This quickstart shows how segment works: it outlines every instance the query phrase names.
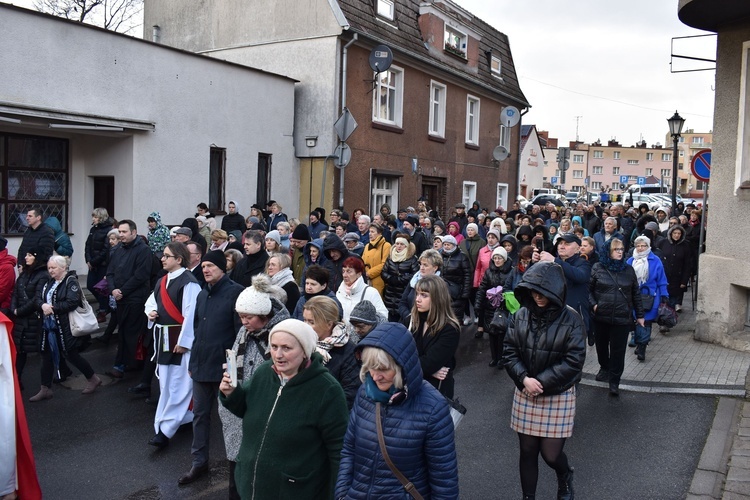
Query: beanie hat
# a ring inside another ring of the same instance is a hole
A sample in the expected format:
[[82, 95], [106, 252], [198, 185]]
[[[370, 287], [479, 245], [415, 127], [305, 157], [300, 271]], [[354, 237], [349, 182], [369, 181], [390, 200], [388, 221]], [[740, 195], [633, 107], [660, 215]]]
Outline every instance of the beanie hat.
[[292, 238], [299, 240], [309, 241], [311, 238], [308, 228], [305, 224], [299, 224], [294, 230], [292, 234]]
[[276, 243], [280, 245], [281, 243], [281, 236], [278, 230], [272, 230], [267, 233], [265, 237], [267, 239], [273, 239]]
[[417, 227], [419, 226], [419, 218], [415, 215], [411, 214], [407, 216], [405, 220], [411, 224], [412, 226]]
[[507, 252], [502, 246], [498, 246], [498, 247], [494, 249], [491, 255], [491, 258], [494, 258], [494, 256], [499, 255], [506, 261], [508, 260]]
[[645, 228], [650, 230], [654, 233], [658, 233], [659, 231], [659, 224], [656, 222], [651, 221], [647, 223], [646, 222]]
[[475, 223], [470, 223], [466, 225], [466, 228], [467, 230], [473, 228], [474, 232], [478, 232], [478, 225]]
[[252, 278], [252, 285], [241, 292], [236, 301], [235, 306], [236, 312], [240, 314], [250, 314], [264, 316], [269, 315], [272, 310], [271, 298], [274, 291], [275, 286], [271, 284], [270, 278], [264, 274], [258, 274]]
[[226, 272], [226, 258], [223, 251], [219, 250], [214, 250], [206, 253], [202, 259], [201, 263], [205, 262], [209, 262], [214, 264], [224, 272]]
[[500, 238], [500, 232], [498, 229], [494, 228], [492, 229], [490, 229], [487, 234], [489, 235], [490, 234], [494, 235], [498, 240], [499, 242]]
[[444, 235], [442, 238], [443, 244], [448, 243], [452, 244], [457, 247], [457, 241], [455, 237], [451, 235]]
[[362, 300], [351, 310], [349, 322], [353, 322], [364, 323], [370, 325], [375, 325], [382, 322], [382, 317], [377, 312], [374, 305], [368, 300]]
[[282, 321], [273, 328], [269, 334], [269, 345], [275, 333], [282, 332], [292, 335], [300, 344], [308, 360], [315, 350], [318, 340], [318, 336], [312, 328], [308, 324], [296, 319], [291, 318]]

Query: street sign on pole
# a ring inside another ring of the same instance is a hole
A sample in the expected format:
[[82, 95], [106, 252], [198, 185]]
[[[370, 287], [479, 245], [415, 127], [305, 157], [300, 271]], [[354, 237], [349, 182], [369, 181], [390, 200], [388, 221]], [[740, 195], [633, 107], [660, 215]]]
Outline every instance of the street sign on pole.
[[558, 181], [558, 177], [551, 177], [550, 181], [552, 185], [557, 185]]
[[696, 153], [691, 162], [691, 172], [697, 179], [703, 182], [709, 182], [711, 166], [711, 149], [704, 149]]
[[625, 175], [620, 175], [620, 184], [627, 184], [629, 179], [629, 176]]
[[645, 185], [646, 183], [646, 178], [644, 177], [638, 177], [637, 180], [637, 184], [641, 186]]
[[344, 111], [334, 124], [334, 128], [339, 138], [342, 142], [346, 141], [357, 127], [358, 125], [348, 108], [344, 108]]

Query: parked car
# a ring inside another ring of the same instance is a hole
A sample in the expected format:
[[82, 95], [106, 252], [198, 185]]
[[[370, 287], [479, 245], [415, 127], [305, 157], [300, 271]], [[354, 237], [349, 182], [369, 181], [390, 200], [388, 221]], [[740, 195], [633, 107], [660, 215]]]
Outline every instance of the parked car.
[[544, 206], [550, 202], [559, 207], [565, 207], [565, 204], [562, 199], [562, 195], [546, 194], [540, 194], [531, 199], [530, 204]]
[[530, 203], [527, 198], [521, 195], [518, 195], [517, 197], [517, 201], [519, 204], [519, 206], [524, 207], [524, 208], [530, 204]]
[[579, 193], [574, 191], [569, 191], [564, 195], [565, 199], [569, 204], [572, 203], [576, 203], [579, 198]]
[[[640, 204], [645, 203], [647, 204], [650, 210], [655, 210], [661, 206], [665, 206], [664, 205], [663, 201], [654, 197], [650, 195], [642, 194], [632, 194], [632, 205], [637, 208]], [[630, 196], [624, 199], [630, 199]]]

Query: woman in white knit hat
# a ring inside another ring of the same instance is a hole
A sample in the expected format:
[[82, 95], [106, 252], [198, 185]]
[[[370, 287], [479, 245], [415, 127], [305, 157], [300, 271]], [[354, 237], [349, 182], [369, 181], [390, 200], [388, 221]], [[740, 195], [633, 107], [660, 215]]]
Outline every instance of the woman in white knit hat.
[[[227, 372], [220, 385], [222, 405], [242, 419], [244, 432], [239, 452], [235, 482], [241, 498], [333, 498], [332, 487], [335, 483], [349, 414], [343, 389], [322, 363], [322, 356], [315, 350], [318, 337], [310, 326], [296, 319], [287, 319], [276, 325], [269, 334], [271, 360], [260, 365], [249, 380], [234, 388]], [[293, 443], [293, 453], [288, 446]]]

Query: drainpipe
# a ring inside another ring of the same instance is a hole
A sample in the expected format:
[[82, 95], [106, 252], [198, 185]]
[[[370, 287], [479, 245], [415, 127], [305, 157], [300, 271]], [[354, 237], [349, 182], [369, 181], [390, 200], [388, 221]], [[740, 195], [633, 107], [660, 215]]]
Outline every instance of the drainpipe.
[[[343, 47], [342, 64], [341, 107], [342, 113], [346, 108], [347, 84], [348, 49], [348, 48], [358, 40], [358, 34], [354, 32], [352, 39]], [[344, 206], [344, 195], [345, 173], [343, 167], [340, 169], [339, 206], [342, 210]]]
[[[512, 199], [515, 201], [520, 193], [520, 186], [521, 178], [520, 174], [521, 162], [521, 151], [519, 150], [517, 154], [516, 166], [517, 188], [516, 197]], [[522, 119], [524, 115], [528, 113], [529, 108], [524, 108], [524, 111], [521, 112], [521, 119], [518, 124], [519, 130], [519, 147], [520, 145], [520, 134], [522, 123]], [[511, 200], [508, 200], [508, 206], [513, 206]]]

